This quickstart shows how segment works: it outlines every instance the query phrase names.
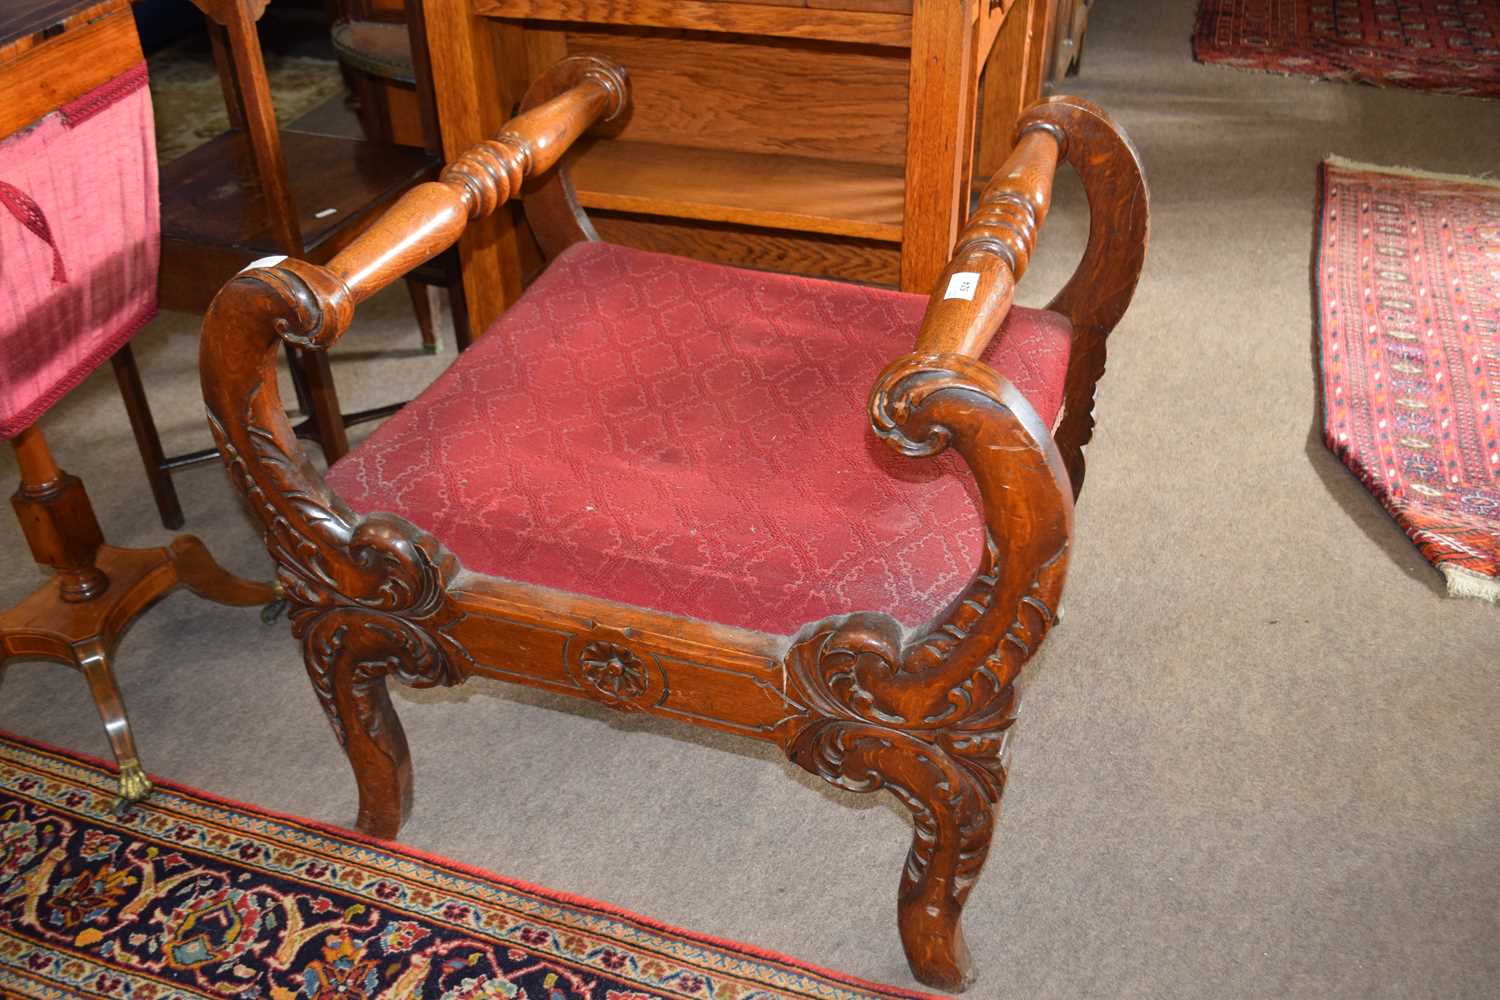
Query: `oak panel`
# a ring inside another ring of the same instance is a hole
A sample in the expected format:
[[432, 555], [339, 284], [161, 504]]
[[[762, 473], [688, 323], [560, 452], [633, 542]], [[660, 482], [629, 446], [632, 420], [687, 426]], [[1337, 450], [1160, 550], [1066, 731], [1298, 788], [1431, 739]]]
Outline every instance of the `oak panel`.
[[600, 236], [608, 241], [718, 263], [784, 272], [832, 277], [871, 284], [893, 286], [899, 280], [900, 250], [896, 244], [844, 237], [805, 235], [719, 223], [639, 217], [595, 210], [589, 214]]
[[902, 165], [906, 156], [907, 54], [872, 47], [786, 41], [775, 44], [730, 36], [674, 35], [644, 30], [628, 31], [568, 31], [568, 54], [601, 56], [628, 67], [632, 80], [633, 110], [620, 138], [714, 149], [726, 149]]
[[743, 33], [777, 37], [801, 38], [900, 47], [910, 46], [912, 34], [909, 14], [862, 10], [815, 10], [778, 4], [705, 2], [701, 0], [474, 0], [474, 9], [482, 15], [503, 18], [563, 22], [642, 25], [664, 28]]
[[581, 205], [589, 207], [900, 242], [905, 179], [900, 167], [812, 159], [803, 157], [693, 148], [654, 143], [600, 140], [574, 162], [573, 177]]

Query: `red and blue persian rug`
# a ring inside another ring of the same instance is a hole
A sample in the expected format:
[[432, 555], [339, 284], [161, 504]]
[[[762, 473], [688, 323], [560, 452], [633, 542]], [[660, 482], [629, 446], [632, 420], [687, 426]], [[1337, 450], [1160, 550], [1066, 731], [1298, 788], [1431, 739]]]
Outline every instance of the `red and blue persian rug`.
[[1325, 442], [1399, 523], [1426, 558], [1444, 573], [1451, 594], [1500, 601], [1500, 428], [1495, 411], [1500, 383], [1500, 183], [1351, 163], [1331, 157], [1320, 168], [1316, 273]]
[[1500, 99], [1500, 3], [1495, 0], [1201, 0], [1193, 42], [1194, 57], [1199, 61], [1246, 69]]
[[113, 776], [96, 762], [0, 735], [0, 996], [36, 998], [331, 1000], [780, 1000], [926, 999], [928, 995], [873, 985], [773, 954], [675, 929], [601, 904], [517, 883], [343, 830], [250, 808], [159, 780], [152, 798], [117, 818]]

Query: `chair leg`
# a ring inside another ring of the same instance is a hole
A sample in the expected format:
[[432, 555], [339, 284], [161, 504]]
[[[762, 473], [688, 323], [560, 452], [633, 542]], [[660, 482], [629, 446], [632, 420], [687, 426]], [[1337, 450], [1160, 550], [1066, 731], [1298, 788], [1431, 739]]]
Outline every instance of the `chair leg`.
[[178, 530], [184, 526], [184, 517], [171, 475], [166, 467], [163, 449], [131, 348], [127, 342], [111, 359], [119, 389], [158, 511], [161, 522], [166, 530]]
[[406, 658], [408, 637], [396, 619], [341, 609], [321, 613], [302, 634], [305, 666], [325, 712], [353, 770], [359, 791], [357, 828], [369, 836], [394, 839], [411, 810], [413, 791], [412, 768], [405, 733], [388, 695], [386, 674]]
[[839, 787], [855, 791], [891, 790], [913, 814], [915, 830], [898, 891], [898, 926], [911, 970], [919, 981], [938, 988], [961, 991], [974, 981], [973, 966], [961, 925], [962, 909], [986, 859], [994, 829], [995, 794], [969, 765], [961, 764], [940, 745], [904, 733], [841, 720], [829, 720], [801, 734], [788, 753], [797, 764]]
[[119, 768], [119, 797], [116, 802], [117, 809], [142, 800], [149, 795], [153, 787], [140, 763], [121, 694], [114, 678], [107, 652], [101, 642], [92, 640], [77, 646], [77, 654]]
[[284, 349], [298, 410], [303, 416], [310, 416], [313, 412], [307, 378], [302, 365], [300, 352], [288, 343]]
[[447, 278], [446, 289], [457, 349], [460, 353], [465, 350], [472, 344], [473, 336], [469, 321], [466, 297], [464, 290], [461, 260], [456, 247], [447, 251], [441, 259], [443, 268]]
[[300, 372], [307, 397], [303, 411], [311, 419], [316, 438], [327, 461], [330, 465], [349, 451], [347, 430], [326, 352], [315, 350], [293, 350], [291, 363], [295, 372]]
[[431, 354], [438, 354], [439, 348], [435, 324], [435, 317], [431, 302], [431, 287], [414, 279], [407, 278], [405, 283], [419, 327], [424, 349]]

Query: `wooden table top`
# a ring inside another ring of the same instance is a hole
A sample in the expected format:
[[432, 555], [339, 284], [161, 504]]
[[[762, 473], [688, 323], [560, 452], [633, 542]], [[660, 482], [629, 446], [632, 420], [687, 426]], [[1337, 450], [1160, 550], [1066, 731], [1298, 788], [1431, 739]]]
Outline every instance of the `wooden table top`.
[[128, 0], [0, 0], [0, 139], [4, 139], [72, 99], [86, 93], [138, 64], [143, 59]]
[[88, 20], [112, 9], [128, 7], [128, 0], [4, 0], [0, 5], [0, 62], [31, 46], [31, 37], [58, 24]]

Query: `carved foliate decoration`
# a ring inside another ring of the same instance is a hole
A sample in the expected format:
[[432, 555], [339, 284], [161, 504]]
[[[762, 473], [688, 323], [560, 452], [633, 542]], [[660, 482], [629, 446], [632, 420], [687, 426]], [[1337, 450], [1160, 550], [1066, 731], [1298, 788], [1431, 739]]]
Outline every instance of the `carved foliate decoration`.
[[[957, 355], [903, 357], [887, 369], [871, 394], [870, 409], [874, 431], [898, 452], [915, 457], [935, 455], [951, 445], [965, 457], [979, 484], [987, 527], [986, 544], [976, 575], [937, 621], [910, 636], [889, 616], [865, 613], [830, 619], [805, 628], [784, 658], [790, 696], [803, 700], [815, 717], [788, 742], [789, 757], [837, 786], [856, 791], [890, 790], [913, 811], [915, 831], [899, 893], [903, 933], [910, 951], [930, 932], [933, 940], [958, 941], [957, 916], [986, 858], [993, 827], [993, 808], [1004, 788], [1003, 746], [1015, 712], [1014, 680], [1056, 619], [1067, 559], [1072, 497], [1051, 439], [1023, 398], [987, 365]], [[940, 957], [958, 983], [968, 959], [955, 953]]]
[[[341, 743], [349, 739], [335, 691], [343, 685], [354, 701], [349, 707], [378, 741], [383, 725], [384, 678], [387, 674], [416, 687], [460, 683], [468, 654], [448, 633], [462, 616], [447, 597], [446, 584], [458, 570], [456, 560], [432, 537], [401, 518], [382, 513], [359, 517], [335, 498], [308, 464], [285, 422], [273, 387], [265, 381], [255, 386], [233, 435], [210, 407], [209, 423], [234, 485], [263, 526], [267, 548], [276, 563], [278, 580], [289, 604], [293, 634], [302, 640], [306, 665], [316, 693]], [[316, 343], [325, 323], [316, 296], [298, 293], [296, 276], [276, 271], [273, 280], [257, 280], [274, 315], [272, 330], [300, 343]], [[347, 673], [348, 685], [338, 683], [337, 673]], [[256, 272], [255, 281], [272, 272]]]

